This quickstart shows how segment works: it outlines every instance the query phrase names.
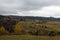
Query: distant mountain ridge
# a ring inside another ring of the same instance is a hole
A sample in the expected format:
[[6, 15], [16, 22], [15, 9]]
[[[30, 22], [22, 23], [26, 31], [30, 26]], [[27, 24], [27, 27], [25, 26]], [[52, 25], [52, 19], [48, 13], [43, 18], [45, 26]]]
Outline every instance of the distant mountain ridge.
[[48, 17], [39, 17], [35, 16], [37, 17], [33, 16], [14, 16], [10, 15], [8, 16], [0, 15], [0, 19], [6, 18], [11, 19], [17, 19], [15, 20], [21, 19], [25, 19], [36, 20], [42, 20], [53, 21], [60, 21], [60, 18]]

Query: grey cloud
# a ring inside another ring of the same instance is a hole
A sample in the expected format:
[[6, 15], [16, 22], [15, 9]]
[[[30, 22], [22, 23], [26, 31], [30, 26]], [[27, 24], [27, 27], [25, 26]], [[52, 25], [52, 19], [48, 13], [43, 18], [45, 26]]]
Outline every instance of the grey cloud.
[[5, 14], [10, 13], [8, 14], [12, 13], [10, 14], [15, 13], [16, 13], [16, 10], [23, 11], [21, 12], [31, 10], [37, 10], [45, 6], [54, 5], [59, 5], [60, 7], [60, 0], [0, 0], [0, 14], [4, 14], [7, 13]]
[[52, 5], [60, 5], [60, 0], [24, 0], [25, 4], [24, 3], [23, 7], [19, 8], [20, 11], [20, 9], [24, 11], [31, 10], [37, 10], [42, 7]]

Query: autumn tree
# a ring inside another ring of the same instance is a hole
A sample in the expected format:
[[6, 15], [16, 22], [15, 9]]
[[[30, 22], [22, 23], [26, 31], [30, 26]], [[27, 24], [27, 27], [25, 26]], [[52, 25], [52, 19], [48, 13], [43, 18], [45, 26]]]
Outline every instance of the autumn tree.
[[0, 28], [0, 34], [4, 34], [8, 33], [3, 26]]

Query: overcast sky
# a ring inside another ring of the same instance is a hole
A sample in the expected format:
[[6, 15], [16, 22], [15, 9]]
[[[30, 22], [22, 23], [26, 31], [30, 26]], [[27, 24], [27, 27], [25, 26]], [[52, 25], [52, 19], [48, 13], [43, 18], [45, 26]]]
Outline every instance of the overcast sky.
[[51, 16], [56, 17], [60, 17], [60, 0], [0, 0], [0, 15], [12, 15], [25, 16], [43, 16], [47, 17]]

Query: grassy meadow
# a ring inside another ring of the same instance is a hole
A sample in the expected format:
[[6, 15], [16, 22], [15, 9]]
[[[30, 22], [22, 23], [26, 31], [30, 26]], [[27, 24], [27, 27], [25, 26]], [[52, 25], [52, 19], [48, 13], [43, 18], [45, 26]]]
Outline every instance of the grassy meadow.
[[52, 37], [48, 36], [39, 36], [27, 35], [2, 35], [4, 36], [0, 36], [0, 40], [60, 40], [60, 36], [56, 36]]

